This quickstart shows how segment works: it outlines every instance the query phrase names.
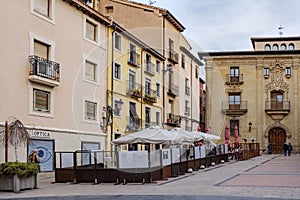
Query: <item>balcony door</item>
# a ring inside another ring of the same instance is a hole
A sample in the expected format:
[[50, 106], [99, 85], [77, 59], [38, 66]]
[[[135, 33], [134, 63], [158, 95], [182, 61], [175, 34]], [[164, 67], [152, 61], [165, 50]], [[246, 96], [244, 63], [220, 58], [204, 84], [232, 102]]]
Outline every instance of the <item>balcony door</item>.
[[135, 72], [134, 72], [130, 70], [129, 73], [129, 84], [128, 82], [129, 85], [128, 86], [130, 91], [136, 89], [135, 80], [136, 82], [136, 76]]
[[240, 94], [229, 94], [229, 110], [239, 110], [240, 108], [241, 101], [241, 97]]
[[239, 82], [239, 76], [240, 72], [239, 71], [239, 67], [230, 67], [230, 82]]
[[272, 92], [271, 95], [271, 109], [279, 110], [283, 109], [283, 93], [281, 92], [275, 91], [277, 92]]

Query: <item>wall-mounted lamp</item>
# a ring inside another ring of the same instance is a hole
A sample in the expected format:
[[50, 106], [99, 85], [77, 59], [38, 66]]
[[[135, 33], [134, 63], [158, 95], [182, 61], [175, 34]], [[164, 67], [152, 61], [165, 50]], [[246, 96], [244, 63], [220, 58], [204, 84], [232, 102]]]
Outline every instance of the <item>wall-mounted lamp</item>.
[[249, 128], [249, 132], [251, 132], [252, 124], [251, 120], [248, 124]]
[[168, 72], [172, 73], [173, 71], [172, 65], [170, 63], [168, 66], [167, 64], [167, 69], [163, 70], [164, 75], [167, 71]]

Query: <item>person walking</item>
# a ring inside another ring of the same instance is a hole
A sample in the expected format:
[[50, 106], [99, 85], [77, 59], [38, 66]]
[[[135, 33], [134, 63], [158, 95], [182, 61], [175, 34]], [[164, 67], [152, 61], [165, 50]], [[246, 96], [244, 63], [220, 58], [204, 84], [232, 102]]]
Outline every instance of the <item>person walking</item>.
[[290, 142], [288, 145], [288, 156], [292, 155], [291, 154], [291, 150], [292, 152], [293, 148]]
[[270, 142], [268, 145], [268, 154], [272, 154], [272, 144]]
[[287, 142], [285, 142], [283, 148], [284, 152], [284, 156], [286, 156], [288, 151], [288, 146]]

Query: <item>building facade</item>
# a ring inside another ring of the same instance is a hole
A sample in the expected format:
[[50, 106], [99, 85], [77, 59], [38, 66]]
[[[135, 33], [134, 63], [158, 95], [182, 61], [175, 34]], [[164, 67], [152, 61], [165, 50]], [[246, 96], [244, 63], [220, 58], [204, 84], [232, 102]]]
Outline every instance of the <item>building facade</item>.
[[191, 54], [191, 46], [182, 33], [185, 29], [183, 25], [167, 10], [156, 7], [130, 1], [116, 0], [101, 0], [99, 4], [99, 11], [105, 15], [111, 16], [114, 21], [119, 24], [131, 33], [162, 54], [167, 59], [162, 62], [161, 74], [163, 78], [162, 84], [163, 88], [162, 94], [163, 104], [162, 124], [165, 128], [170, 129], [176, 127], [181, 127], [187, 130], [196, 130], [199, 124], [199, 91], [198, 74], [198, 70], [200, 66], [200, 61]]
[[[112, 22], [86, 4], [76, 0], [31, 0], [29, 1], [4, 1], [1, 7], [0, 18], [2, 26], [1, 39], [2, 45], [6, 47], [1, 49], [1, 69], [0, 78], [2, 83], [0, 87], [4, 94], [0, 99], [0, 125], [3, 129], [5, 121], [11, 122], [15, 119], [20, 120], [28, 129], [31, 136], [31, 143], [18, 149], [19, 161], [27, 161], [28, 156], [32, 149], [37, 148], [41, 159], [41, 171], [52, 171], [54, 167], [54, 151], [73, 151], [81, 149], [95, 149], [104, 150], [106, 135], [100, 127], [101, 119], [101, 108], [106, 105], [106, 74], [107, 28]], [[9, 161], [14, 161], [14, 147], [9, 147]], [[4, 149], [0, 148], [0, 162], [4, 162]]]
[[206, 71], [207, 99], [206, 110], [207, 115], [206, 120], [207, 126], [211, 126], [211, 131], [215, 133], [219, 133], [224, 136], [225, 125], [229, 125], [231, 133], [231, 143], [233, 143], [234, 127], [237, 124], [240, 142], [259, 142], [263, 151], [267, 149], [268, 144], [271, 144], [273, 148], [273, 153], [282, 153], [284, 142], [291, 142], [295, 149], [299, 148], [300, 143], [299, 108], [299, 81], [300, 37], [253, 37], [251, 39], [254, 50], [250, 51], [218, 52], [200, 52], [199, 56], [205, 58]]
[[[113, 39], [108, 39], [108, 49], [107, 53], [108, 57], [107, 70], [107, 107], [103, 111], [103, 123], [108, 136], [107, 139], [107, 150], [114, 151], [114, 149], [111, 145], [111, 140], [155, 125], [161, 126], [162, 122], [162, 71], [162, 64], [165, 59], [161, 54], [135, 37], [117, 24], [113, 22], [113, 26], [109, 30], [108, 36]], [[137, 150], [137, 145], [130, 145], [127, 149]]]

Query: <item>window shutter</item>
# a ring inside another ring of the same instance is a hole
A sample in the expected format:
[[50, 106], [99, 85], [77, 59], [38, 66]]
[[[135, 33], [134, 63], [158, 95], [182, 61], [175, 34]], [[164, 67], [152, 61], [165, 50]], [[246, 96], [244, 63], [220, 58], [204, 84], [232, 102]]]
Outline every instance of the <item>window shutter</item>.
[[87, 101], [86, 102], [86, 118], [90, 120], [96, 120], [96, 103], [91, 102]]
[[49, 15], [49, 0], [34, 0], [34, 10], [39, 13], [43, 15], [48, 17]]
[[95, 64], [88, 62], [86, 62], [85, 67], [85, 75], [87, 79], [95, 81], [96, 79], [96, 75], [95, 77], [96, 72], [96, 68]]
[[34, 55], [38, 56], [42, 58], [48, 59], [48, 47], [47, 45], [37, 41], [34, 41]]
[[96, 25], [95, 25], [88, 21], [86, 21], [86, 38], [87, 38], [93, 41], [96, 41]]

